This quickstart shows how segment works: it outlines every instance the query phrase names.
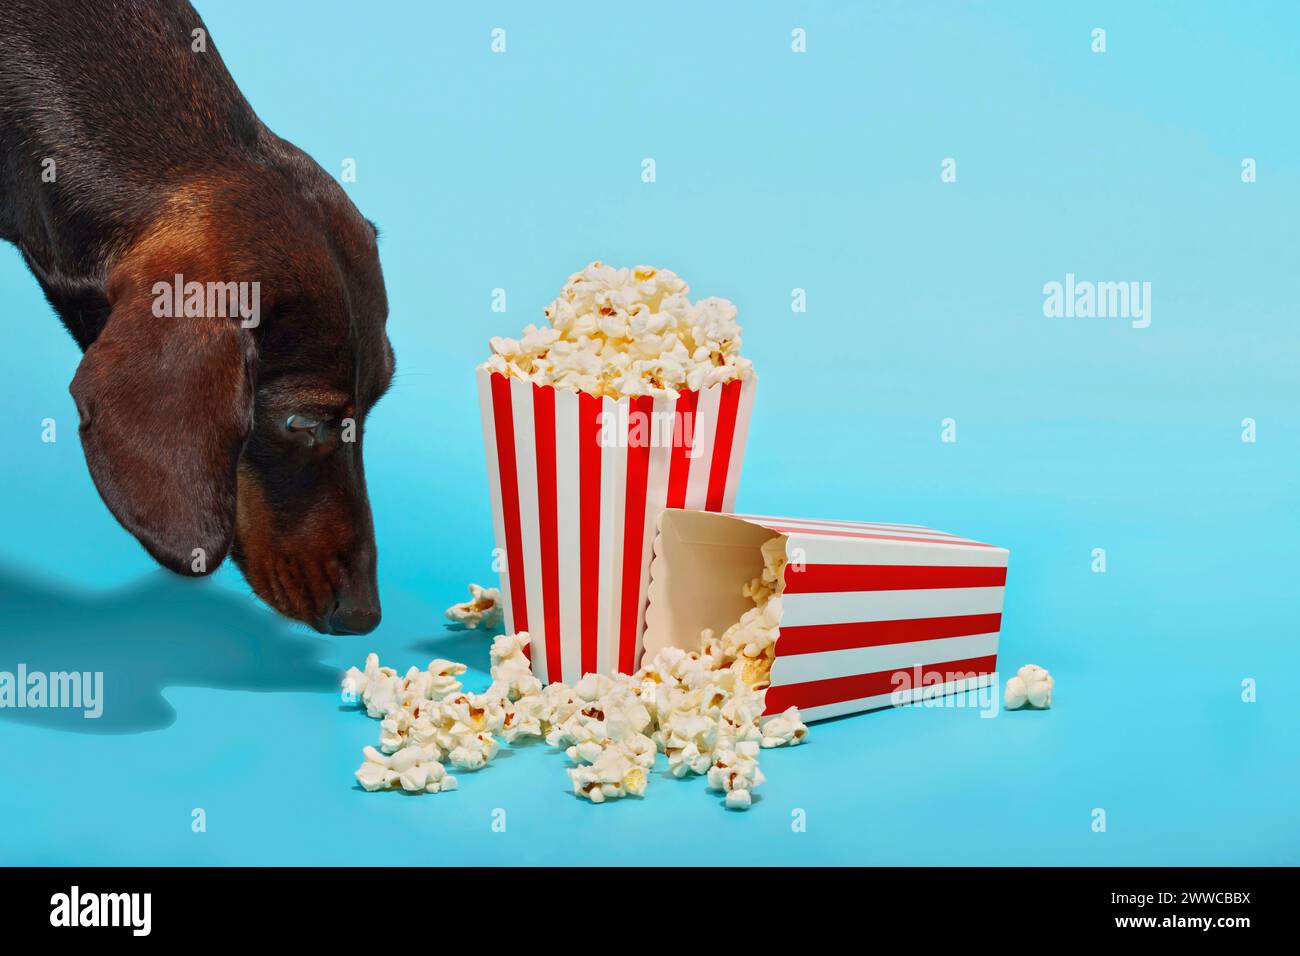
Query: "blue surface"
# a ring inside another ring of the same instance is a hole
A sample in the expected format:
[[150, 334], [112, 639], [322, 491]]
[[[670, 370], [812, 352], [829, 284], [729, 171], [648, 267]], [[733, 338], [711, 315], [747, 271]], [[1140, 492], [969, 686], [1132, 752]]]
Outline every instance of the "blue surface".
[[[384, 625], [370, 638], [322, 638], [265, 610], [230, 566], [204, 582], [180, 581], [158, 570], [102, 506], [84, 467], [68, 385], [79, 357], [12, 248], [0, 249], [4, 381], [0, 668], [104, 670], [105, 716], [92, 722], [62, 712], [0, 711], [0, 863], [625, 863], [1300, 864], [1296, 543], [1300, 538], [1296, 295], [1300, 72], [1293, 51], [1300, 19], [1294, 4], [1050, 4], [726, 5], [501, 4], [473, 13], [442, 4], [199, 2], [215, 42], [265, 122], [334, 171], [356, 158], [355, 202], [381, 226], [399, 378], [367, 426], [367, 469], [381, 555]], [[738, 505], [743, 511], [925, 523], [1011, 548], [1002, 662], [1045, 664], [1058, 678], [1054, 709], [982, 719], [975, 708], [899, 708], [815, 725], [810, 746], [763, 757], [769, 781], [750, 814], [726, 813], [700, 780], [653, 779], [647, 799], [593, 807], [569, 795], [564, 759], [539, 745], [510, 750], [451, 795], [363, 794], [350, 776], [378, 725], [339, 703], [337, 673], [373, 649], [400, 668], [438, 655], [467, 661], [475, 687], [486, 684], [486, 641], [444, 629], [440, 611], [489, 574], [491, 534], [472, 374], [490, 336], [536, 321], [567, 275], [591, 259], [661, 265], [738, 304], [761, 382]], [[1042, 287], [1070, 272], [1082, 279], [1152, 282], [1152, 324], [1044, 317]], [[507, 29], [507, 54], [490, 53], [490, 29]], [[1258, 183], [1240, 182], [1242, 157], [1258, 160]], [[808, 53], [790, 52], [791, 28], [807, 29]], [[489, 311], [493, 288], [508, 290], [508, 314]], [[808, 313], [790, 312], [792, 288], [807, 289]], [[943, 158], [958, 160], [958, 182], [939, 181]], [[940, 421], [956, 418], [958, 442], [940, 442]], [[645, 156], [657, 159], [657, 183], [639, 181]], [[1107, 53], [1089, 51], [1096, 26], [1107, 29]], [[58, 421], [58, 442], [40, 442], [45, 417]], [[1092, 573], [1092, 549], [1106, 549], [1107, 573]], [[192, 809], [206, 810], [207, 832], [191, 832]], [[1258, 441], [1240, 440], [1245, 417], [1257, 420]], [[1092, 832], [1093, 808], [1106, 810], [1107, 832]], [[1258, 682], [1258, 702], [1241, 701], [1246, 678]]]

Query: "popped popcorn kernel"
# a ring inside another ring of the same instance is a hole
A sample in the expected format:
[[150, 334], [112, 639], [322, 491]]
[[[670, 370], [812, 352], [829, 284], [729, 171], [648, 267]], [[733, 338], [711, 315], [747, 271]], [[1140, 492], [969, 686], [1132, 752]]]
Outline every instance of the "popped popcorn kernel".
[[364, 752], [365, 760], [354, 775], [366, 791], [401, 789], [410, 792], [442, 792], [458, 788], [456, 779], [446, 774], [445, 769], [432, 751], [417, 747], [404, 748], [391, 755], [385, 755], [371, 747], [365, 747]]
[[808, 728], [802, 721], [797, 707], [791, 706], [781, 714], [767, 719], [761, 723], [761, 745], [764, 749], [785, 746], [794, 746], [802, 743], [807, 738]]
[[366, 658], [363, 671], [353, 667], [345, 673], [342, 683], [343, 692], [350, 697], [360, 701], [371, 718], [383, 717], [391, 707], [395, 706], [401, 692], [403, 683], [392, 668], [380, 667], [377, 654], [371, 653]]
[[1050, 709], [1054, 680], [1046, 669], [1033, 664], [1029, 664], [1020, 668], [1017, 675], [1007, 680], [1004, 695], [1004, 704], [1007, 710], [1019, 709], [1027, 704], [1034, 709]]
[[504, 607], [499, 589], [471, 583], [469, 587], [471, 601], [451, 605], [444, 613], [448, 619], [469, 629], [475, 629], [481, 627], [485, 630], [491, 630], [502, 625], [504, 618]]
[[734, 750], [720, 750], [706, 773], [709, 789], [726, 793], [726, 806], [731, 809], [748, 810], [751, 804], [753, 791], [766, 780], [758, 765], [758, 745], [752, 741], [737, 744]]
[[648, 783], [648, 776], [644, 767], [637, 763], [619, 746], [603, 747], [594, 762], [580, 765], [567, 771], [572, 781], [574, 794], [596, 803], [625, 796], [644, 796]]
[[499, 750], [499, 744], [492, 734], [484, 732], [461, 735], [457, 740], [457, 745], [449, 751], [448, 759], [454, 766], [469, 771], [475, 771], [483, 768], [495, 757]]

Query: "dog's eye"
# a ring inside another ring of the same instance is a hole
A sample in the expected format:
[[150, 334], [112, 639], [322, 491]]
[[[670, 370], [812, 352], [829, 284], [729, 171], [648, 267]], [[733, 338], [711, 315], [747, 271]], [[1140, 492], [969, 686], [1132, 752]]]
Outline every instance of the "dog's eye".
[[328, 422], [308, 415], [294, 413], [285, 420], [285, 428], [290, 436], [305, 442], [310, 446], [324, 440]]
[[308, 416], [298, 414], [294, 414], [289, 416], [286, 422], [286, 428], [291, 432], [309, 432], [318, 428], [323, 423], [318, 419], [312, 418]]

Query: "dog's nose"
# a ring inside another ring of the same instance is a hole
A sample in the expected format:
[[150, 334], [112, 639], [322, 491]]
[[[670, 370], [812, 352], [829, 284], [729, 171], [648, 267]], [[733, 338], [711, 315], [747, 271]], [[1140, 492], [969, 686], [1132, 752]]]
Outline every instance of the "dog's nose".
[[369, 633], [377, 627], [381, 619], [381, 611], [378, 605], [358, 605], [346, 597], [341, 597], [335, 604], [327, 620], [326, 633], [338, 635], [357, 635]]

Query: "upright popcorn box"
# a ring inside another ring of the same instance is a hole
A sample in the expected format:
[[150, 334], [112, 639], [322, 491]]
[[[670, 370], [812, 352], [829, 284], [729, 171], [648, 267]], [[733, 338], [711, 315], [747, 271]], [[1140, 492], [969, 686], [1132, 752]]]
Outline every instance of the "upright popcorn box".
[[502, 557], [500, 574], [506, 632], [529, 631], [532, 669], [541, 681], [575, 683], [584, 673], [631, 673], [641, 657], [651, 551], [658, 515], [665, 507], [719, 512], [734, 506], [757, 379], [752, 375], [699, 391], [680, 391], [676, 399], [639, 396], [616, 399], [524, 381], [479, 368], [477, 378], [496, 547]]
[[806, 722], [993, 685], [1009, 552], [1005, 549], [916, 525], [834, 521], [666, 510], [662, 513], [654, 549], [644, 643], [647, 659], [666, 645], [698, 651], [705, 627], [721, 633], [755, 605], [740, 589], [765, 569], [760, 546], [775, 535], [782, 535], [786, 560], [780, 619], [763, 714], [772, 715], [796, 705]]

